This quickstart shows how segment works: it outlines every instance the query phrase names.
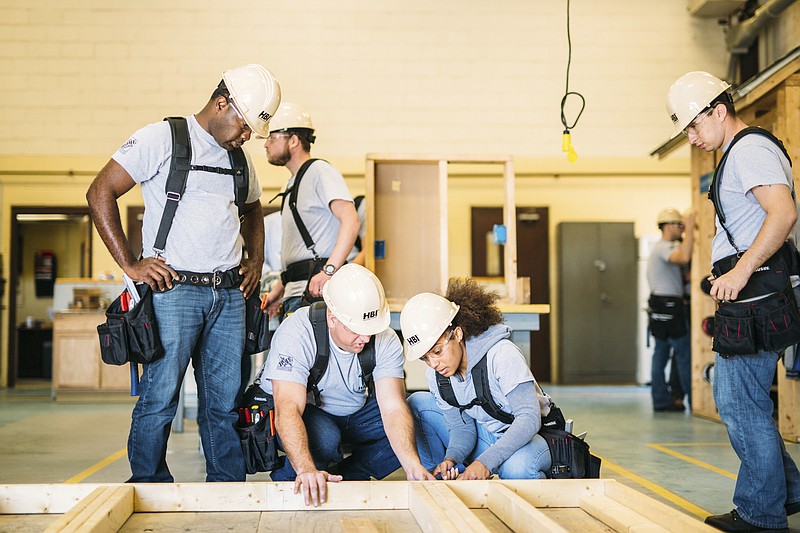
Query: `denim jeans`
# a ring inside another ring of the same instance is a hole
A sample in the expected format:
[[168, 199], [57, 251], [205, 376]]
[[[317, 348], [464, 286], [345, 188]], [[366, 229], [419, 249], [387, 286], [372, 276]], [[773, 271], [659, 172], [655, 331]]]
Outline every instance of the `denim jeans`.
[[[444, 460], [450, 434], [446, 424], [443, 412], [437, 407], [435, 397], [429, 392], [415, 392], [408, 399], [409, 406], [415, 421], [416, 438], [418, 451], [422, 465], [430, 471]], [[493, 472], [503, 479], [546, 479], [545, 471], [550, 470], [551, 460], [547, 442], [537, 433], [532, 440], [517, 450]], [[487, 430], [483, 424], [477, 423], [477, 445], [465, 461], [468, 465], [498, 440], [498, 436]]]
[[[337, 465], [332, 471], [343, 476], [344, 480], [368, 480], [372, 477], [380, 480], [401, 467], [386, 435], [377, 400], [373, 395], [359, 411], [347, 416], [334, 416], [310, 404], [306, 405], [303, 416], [308, 438], [309, 449], [317, 469], [331, 471], [329, 467], [332, 463]], [[293, 481], [297, 474], [288, 459], [282, 468], [272, 471], [270, 476], [273, 481]], [[352, 445], [352, 453], [343, 459], [343, 445]], [[279, 448], [284, 449], [279, 437]]]
[[800, 474], [793, 460], [787, 453], [773, 416], [773, 403], [769, 395], [779, 356], [774, 352], [761, 351], [752, 355], [737, 355], [726, 358], [717, 354], [714, 369], [713, 395], [721, 418], [727, 429], [731, 445], [741, 462], [734, 492], [733, 501], [744, 521], [763, 528], [777, 528], [788, 527], [784, 504], [800, 502]]
[[655, 345], [653, 354], [651, 374], [651, 391], [654, 409], [666, 408], [672, 405], [672, 398], [665, 377], [665, 369], [670, 357], [670, 352], [674, 356], [673, 363], [677, 368], [672, 371], [677, 370], [681, 385], [688, 396], [688, 402], [691, 406], [691, 356], [690, 333], [677, 338], [655, 339]]
[[244, 346], [245, 300], [238, 288], [216, 290], [212, 288], [188, 285], [176, 285], [170, 291], [153, 293], [153, 302], [160, 336], [166, 355], [152, 363], [144, 366], [139, 388], [140, 396], [134, 408], [128, 443], [128, 453], [132, 474], [129, 482], [174, 482], [166, 462], [167, 443], [172, 421], [176, 413], [180, 391], [190, 358], [193, 364], [198, 393], [198, 426], [206, 462], [206, 481], [244, 481], [246, 474], [239, 438], [235, 428], [238, 417], [235, 402], [241, 379], [241, 363]]

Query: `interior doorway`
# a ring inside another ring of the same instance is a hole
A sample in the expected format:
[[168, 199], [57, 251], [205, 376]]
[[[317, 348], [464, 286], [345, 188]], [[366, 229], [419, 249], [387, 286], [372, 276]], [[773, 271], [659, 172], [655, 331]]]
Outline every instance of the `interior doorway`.
[[[547, 207], [522, 207], [516, 206], [516, 217], [518, 276], [530, 278], [531, 296], [529, 303], [550, 304], [549, 240], [549, 212]], [[471, 217], [472, 277], [501, 277], [505, 276], [502, 246], [495, 245], [491, 238], [494, 224], [503, 224], [502, 207], [473, 207]], [[550, 319], [548, 314], [542, 314], [540, 318], [540, 330], [531, 333], [531, 369], [538, 382], [546, 383], [552, 382]]]
[[92, 225], [88, 207], [46, 206], [12, 206], [10, 225], [10, 270], [8, 274], [9, 303], [7, 315], [8, 337], [7, 342], [8, 387], [14, 387], [20, 378], [51, 379], [53, 292], [56, 277], [84, 278], [92, 276], [91, 267]]

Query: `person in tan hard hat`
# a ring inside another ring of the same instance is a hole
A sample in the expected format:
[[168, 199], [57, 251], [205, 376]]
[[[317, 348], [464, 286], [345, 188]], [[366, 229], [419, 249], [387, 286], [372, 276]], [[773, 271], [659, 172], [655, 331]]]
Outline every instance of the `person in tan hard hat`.
[[[170, 427], [178, 406], [179, 393], [190, 359], [193, 363], [199, 398], [198, 426], [206, 462], [206, 481], [245, 481], [246, 471], [239, 438], [234, 426], [237, 422], [236, 399], [240, 381], [245, 339], [245, 298], [258, 290], [263, 260], [263, 226], [260, 200], [261, 188], [251, 161], [241, 147], [254, 133], [263, 135], [280, 102], [280, 86], [272, 73], [262, 66], [253, 64], [227, 70], [203, 108], [196, 114], [150, 124], [135, 132], [114, 154], [90, 186], [86, 196], [96, 228], [115, 261], [132, 281], [149, 284], [164, 355], [144, 365], [128, 441], [128, 456], [132, 473], [129, 482], [173, 482], [166, 458]], [[142, 232], [143, 259], [136, 258], [124, 233], [117, 199], [140, 183], [145, 208]], [[179, 175], [171, 171], [172, 163], [186, 157], [187, 151], [192, 154]], [[177, 175], [184, 188], [168, 194], [165, 189]], [[169, 226], [161, 221], [171, 219]]]
[[797, 274], [796, 249], [787, 240], [797, 220], [791, 161], [780, 140], [765, 129], [750, 127], [738, 116], [726, 82], [706, 72], [694, 71], [681, 76], [668, 90], [666, 105], [676, 135], [683, 133], [693, 145], [707, 152], [722, 151], [709, 194], [716, 212], [716, 228], [711, 251], [712, 269], [710, 295], [718, 304], [714, 322], [713, 349], [716, 353], [712, 388], [715, 402], [733, 448], [741, 462], [733, 497], [734, 509], [726, 513], [707, 517], [705, 522], [723, 531], [765, 531], [787, 528], [787, 515], [800, 512], [800, 474], [793, 459], [788, 455], [773, 416], [774, 407], [770, 393], [778, 362], [784, 349], [800, 342], [800, 321], [789, 275]]
[[[683, 270], [691, 260], [694, 236], [694, 212], [689, 212], [684, 216], [672, 207], [658, 213], [656, 221], [662, 237], [654, 246], [648, 259], [647, 278], [650, 288], [650, 296], [648, 300], [649, 330], [654, 339], [654, 348], [651, 372], [651, 392], [654, 411], [685, 411], [683, 398], [684, 394], [688, 394], [688, 404], [691, 405], [691, 346], [690, 341], [688, 303], [686, 296]], [[676, 376], [680, 395], [673, 394], [665, 377], [666, 364], [672, 359], [671, 374]]]

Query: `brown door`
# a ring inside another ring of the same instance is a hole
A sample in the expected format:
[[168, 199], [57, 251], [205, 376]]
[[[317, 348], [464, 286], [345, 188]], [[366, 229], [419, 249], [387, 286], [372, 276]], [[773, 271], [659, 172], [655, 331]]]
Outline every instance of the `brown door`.
[[[550, 304], [549, 265], [549, 232], [548, 207], [521, 207], [517, 206], [516, 210], [517, 226], [518, 276], [531, 278], [531, 303]], [[487, 235], [491, 233], [495, 224], [502, 224], [502, 207], [472, 207], [472, 275], [476, 277], [493, 276], [504, 276], [503, 252], [502, 245], [498, 251], [492, 250]], [[540, 315], [540, 330], [531, 333], [531, 369], [538, 382], [551, 383], [550, 326], [549, 315]]]

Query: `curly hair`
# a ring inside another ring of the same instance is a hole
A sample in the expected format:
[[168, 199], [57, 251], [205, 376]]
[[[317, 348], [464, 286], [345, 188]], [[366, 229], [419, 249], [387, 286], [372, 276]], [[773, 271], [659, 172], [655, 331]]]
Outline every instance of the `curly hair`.
[[496, 293], [487, 289], [472, 279], [464, 278], [450, 278], [445, 297], [460, 306], [460, 310], [453, 320], [453, 326], [461, 326], [465, 339], [479, 335], [486, 331], [489, 327], [503, 322], [503, 316], [496, 304], [499, 297]]

